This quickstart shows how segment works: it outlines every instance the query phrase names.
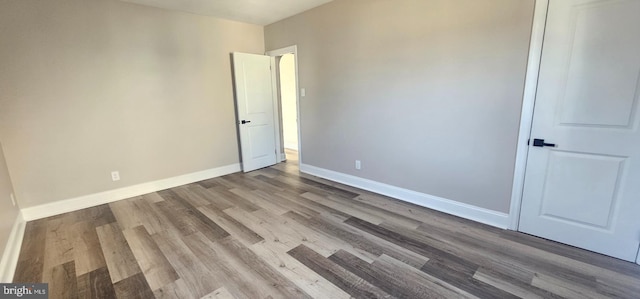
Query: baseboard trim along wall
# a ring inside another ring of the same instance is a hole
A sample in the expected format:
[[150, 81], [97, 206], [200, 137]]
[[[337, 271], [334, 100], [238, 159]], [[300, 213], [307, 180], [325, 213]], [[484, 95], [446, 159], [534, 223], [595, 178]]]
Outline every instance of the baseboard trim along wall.
[[312, 175], [351, 186], [380, 194], [439, 211], [449, 214], [500, 228], [505, 229], [509, 226], [509, 218], [508, 214], [478, 207], [431, 195], [410, 190], [354, 176], [305, 164], [300, 164], [300, 171]]
[[203, 180], [238, 172], [242, 169], [239, 163], [229, 165], [197, 172], [160, 180], [145, 183], [88, 195], [54, 202], [46, 204], [22, 209], [22, 213], [25, 220], [29, 221], [48, 217], [95, 206], [116, 201], [162, 190]]
[[6, 247], [4, 249], [2, 257], [0, 261], [0, 283], [8, 283], [12, 282], [18, 261], [25, 229], [26, 223], [21, 212], [19, 212], [17, 216], [9, 236]]

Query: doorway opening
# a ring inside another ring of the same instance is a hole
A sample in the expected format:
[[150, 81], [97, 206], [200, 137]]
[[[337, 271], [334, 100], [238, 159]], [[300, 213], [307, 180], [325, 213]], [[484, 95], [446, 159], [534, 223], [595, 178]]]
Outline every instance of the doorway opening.
[[266, 54], [275, 58], [275, 70], [273, 71], [277, 88], [277, 111], [279, 122], [279, 135], [277, 147], [277, 152], [279, 161], [289, 161], [296, 163], [301, 160], [302, 154], [300, 132], [300, 117], [298, 85], [297, 50], [297, 46], [292, 46], [267, 52]]
[[282, 145], [287, 160], [295, 159], [291, 155], [296, 155], [295, 160], [297, 160], [298, 144], [298, 121], [297, 117], [298, 113], [295, 76], [295, 59], [293, 53], [283, 55], [279, 58], [278, 67], [278, 72], [280, 96], [280, 108], [282, 123]]

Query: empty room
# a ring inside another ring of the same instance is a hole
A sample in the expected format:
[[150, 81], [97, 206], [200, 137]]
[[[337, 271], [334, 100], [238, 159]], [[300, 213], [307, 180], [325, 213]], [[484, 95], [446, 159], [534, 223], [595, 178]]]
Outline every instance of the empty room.
[[640, 298], [640, 0], [0, 0], [0, 298]]

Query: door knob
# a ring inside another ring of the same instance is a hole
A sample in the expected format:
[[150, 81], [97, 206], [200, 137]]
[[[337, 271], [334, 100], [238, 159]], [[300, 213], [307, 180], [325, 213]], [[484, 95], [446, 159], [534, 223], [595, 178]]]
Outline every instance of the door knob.
[[534, 139], [533, 142], [533, 146], [538, 147], [546, 147], [544, 146], [551, 147], [556, 147], [556, 144], [551, 143], [547, 143], [543, 142], [546, 140], [542, 139]]
[[250, 123], [252, 121], [242, 120], [241, 119], [241, 124], [243, 124]]

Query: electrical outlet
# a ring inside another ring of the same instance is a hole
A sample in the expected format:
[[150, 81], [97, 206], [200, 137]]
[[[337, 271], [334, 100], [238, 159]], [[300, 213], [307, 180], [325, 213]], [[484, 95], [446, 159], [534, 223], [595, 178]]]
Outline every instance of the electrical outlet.
[[111, 173], [112, 181], [118, 181], [120, 180], [120, 176], [119, 171], [114, 171], [112, 172]]
[[11, 193], [10, 196], [12, 204], [15, 208], [16, 205], [16, 202], [15, 197], [13, 193]]
[[361, 170], [361, 161], [359, 160], [355, 160], [355, 169], [360, 170]]

